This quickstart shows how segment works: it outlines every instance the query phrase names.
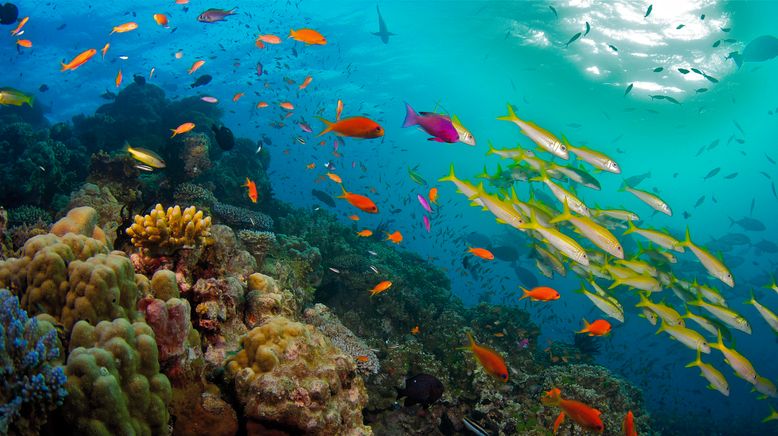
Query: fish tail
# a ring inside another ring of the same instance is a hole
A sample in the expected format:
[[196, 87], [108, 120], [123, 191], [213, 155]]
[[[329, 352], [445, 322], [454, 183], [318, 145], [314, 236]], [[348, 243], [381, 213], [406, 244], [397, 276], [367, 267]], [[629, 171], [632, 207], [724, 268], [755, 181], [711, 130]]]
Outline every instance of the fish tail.
[[243, 187], [249, 187], [250, 185], [250, 181], [248, 177], [246, 177], [246, 181], [245, 184], [241, 185]]
[[496, 149], [493, 145], [493, 144], [490, 139], [488, 142], [488, 150], [486, 153], [487, 156], [494, 154], [496, 154], [497, 150]]
[[[613, 281], [613, 283], [607, 288], [610, 290], [615, 288], [623, 284], [623, 281], [619, 278]], [[639, 302], [638, 304], [640, 304]]]
[[568, 202], [565, 196], [563, 203], [563, 213], [554, 218], [549, 223], [554, 224], [564, 221], [568, 221], [574, 218], [570, 210]]
[[717, 339], [716, 343], [709, 343], [710, 347], [715, 349], [722, 350], [726, 348], [723, 342], [722, 334], [720, 329], [717, 329]]
[[476, 343], [471, 332], [467, 331], [469, 332], [466, 332], [469, 342], [470, 346], [466, 348], [468, 349], [472, 349], [475, 347]]
[[660, 326], [656, 333], [654, 334], [658, 334], [666, 330], [667, 325], [664, 319], [661, 319]]
[[631, 220], [629, 220], [628, 223], [628, 229], [622, 234], [625, 235], [630, 234], [636, 231], [637, 229], [637, 227], [633, 224]]
[[342, 190], [342, 195], [335, 197], [338, 198], [346, 198], [348, 193], [345, 189], [343, 185], [344, 184], [340, 184], [340, 186]]
[[497, 118], [498, 120], [513, 121], [519, 121], [519, 119], [516, 115], [511, 104], [507, 104], [508, 114]]
[[522, 287], [521, 286], [521, 290], [523, 291], [523, 296], [519, 298], [519, 301], [524, 299], [530, 297], [530, 291]]
[[29, 96], [27, 100], [24, 103], [31, 107], [33, 106], [33, 104], [35, 96]]
[[755, 296], [753, 292], [753, 290], [751, 290], [750, 297], [751, 298], [743, 303], [746, 304], [750, 304], [752, 305], [756, 303]]
[[455, 172], [453, 162], [450, 166], [450, 171], [448, 175], [437, 180], [440, 181], [453, 181], [457, 180], [457, 178]]
[[418, 115], [410, 105], [411, 104], [405, 103], [406, 109], [406, 116], [403, 123], [402, 127], [404, 128], [412, 126], [418, 124]]
[[290, 29], [290, 32], [288, 38], [293, 38], [296, 34], [297, 33], [293, 30], [295, 29]]
[[334, 123], [331, 122], [321, 117], [315, 117], [324, 123], [326, 127], [323, 131], [318, 134], [317, 136], [321, 136], [333, 130]]
[[482, 173], [475, 175], [476, 178], [490, 179], [490, 174], [489, 176], [488, 171], [486, 165], [484, 165], [484, 169]]
[[583, 322], [585, 327], [582, 330], [575, 332], [579, 334], [589, 332], [589, 327], [590, 325], [586, 319], [583, 319]]
[[61, 71], [64, 72], [64, 71], [68, 70], [68, 66], [63, 60], [61, 63]]
[[682, 241], [680, 245], [683, 246], [690, 247], [692, 243], [691, 240], [689, 226], [687, 225], [685, 234], [685, 238], [684, 241]]
[[558, 405], [561, 401], [561, 391], [557, 388], [552, 388], [551, 390], [547, 391], [545, 396], [540, 401], [545, 405], [549, 405], [554, 406]]
[[697, 350], [697, 356], [695, 360], [684, 366], [687, 368], [689, 368], [697, 366], [701, 366], [702, 363], [701, 358], [701, 352], [699, 348]]

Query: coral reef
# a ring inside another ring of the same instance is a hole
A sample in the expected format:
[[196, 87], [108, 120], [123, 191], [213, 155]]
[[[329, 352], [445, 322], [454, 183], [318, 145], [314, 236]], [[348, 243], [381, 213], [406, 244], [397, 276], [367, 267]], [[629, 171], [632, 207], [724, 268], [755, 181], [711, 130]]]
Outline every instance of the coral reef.
[[266, 429], [283, 429], [315, 435], [348, 435], [371, 434], [370, 428], [363, 425], [361, 411], [367, 400], [365, 388], [350, 357], [341, 352], [327, 341], [324, 336], [312, 327], [278, 316], [251, 330], [242, 341], [244, 348], [228, 361], [227, 367], [234, 376], [236, 393], [246, 415]]
[[8, 223], [10, 226], [21, 225], [31, 225], [40, 222], [48, 224], [52, 221], [51, 214], [40, 208], [28, 205], [24, 205], [8, 210]]
[[179, 158], [183, 164], [181, 170], [185, 179], [193, 179], [198, 177], [211, 168], [212, 163], [209, 157], [209, 151], [211, 147], [211, 142], [209, 137], [202, 133], [190, 133], [176, 138], [179, 151]]
[[256, 212], [249, 209], [216, 202], [213, 206], [212, 211], [214, 215], [224, 223], [234, 228], [241, 229], [268, 230], [272, 230], [273, 224], [273, 219], [267, 215], [260, 212]]
[[111, 245], [107, 239], [104, 231], [97, 225], [99, 217], [97, 212], [94, 208], [87, 206], [81, 206], [68, 211], [64, 217], [52, 225], [50, 232], [58, 236], [63, 236], [68, 233], [74, 233], [90, 237], [106, 244], [110, 249]]
[[210, 234], [211, 218], [205, 217], [203, 211], [197, 211], [193, 205], [183, 210], [179, 206], [169, 207], [166, 212], [160, 203], [146, 216], [136, 215], [133, 225], [126, 229], [127, 234], [131, 237], [131, 241], [134, 246], [141, 248], [151, 255], [170, 254], [181, 248], [188, 246], [193, 246], [205, 243]]
[[244, 324], [250, 329], [263, 324], [270, 319], [276, 316], [281, 315], [292, 318], [298, 313], [298, 306], [293, 294], [287, 290], [281, 290], [274, 279], [261, 273], [254, 273], [248, 277], [248, 291], [245, 296], [246, 305], [244, 313]]
[[305, 310], [303, 318], [305, 322], [314, 326], [322, 333], [329, 338], [333, 345], [339, 349], [344, 353], [351, 356], [356, 363], [358, 371], [363, 375], [377, 374], [380, 369], [380, 363], [377, 356], [373, 350], [345, 326], [339, 320], [327, 307], [322, 304], [317, 304], [313, 307]]
[[49, 412], [61, 405], [68, 392], [64, 389], [65, 376], [61, 368], [57, 366], [60, 355], [60, 347], [55, 329], [50, 323], [28, 317], [26, 312], [20, 308], [18, 299], [7, 290], [0, 288], [0, 434], [37, 434], [46, 422]]
[[191, 328], [190, 315], [190, 305], [186, 299], [171, 298], [166, 301], [156, 298], [144, 298], [139, 301], [138, 306], [139, 311], [143, 313], [146, 323], [151, 327], [155, 334], [160, 363], [181, 356], [185, 351], [185, 344]]
[[216, 198], [212, 192], [201, 185], [185, 182], [178, 185], [175, 190], [173, 197], [175, 201], [181, 204], [191, 204], [203, 209], [209, 209], [217, 201]]
[[102, 230], [109, 246], [112, 246], [117, 237], [117, 232], [122, 222], [122, 210], [123, 206], [112, 193], [111, 189], [106, 186], [101, 187], [91, 183], [85, 183], [80, 189], [72, 193], [66, 210], [75, 210], [79, 207], [87, 206], [93, 209], [97, 218], [96, 226]]
[[261, 266], [264, 263], [265, 257], [275, 249], [277, 241], [274, 233], [266, 231], [244, 230], [240, 230], [237, 234], [238, 238], [249, 252], [255, 257], [257, 264]]
[[68, 395], [62, 409], [63, 418], [75, 432], [97, 435], [127, 434], [148, 435], [162, 435], [169, 434], [167, 406], [171, 399], [171, 387], [167, 377], [159, 372], [158, 354], [153, 332], [147, 324], [140, 322], [131, 324], [128, 320], [120, 318], [112, 321], [101, 321], [96, 327], [85, 321], [79, 321], [74, 327], [71, 335], [66, 370]]

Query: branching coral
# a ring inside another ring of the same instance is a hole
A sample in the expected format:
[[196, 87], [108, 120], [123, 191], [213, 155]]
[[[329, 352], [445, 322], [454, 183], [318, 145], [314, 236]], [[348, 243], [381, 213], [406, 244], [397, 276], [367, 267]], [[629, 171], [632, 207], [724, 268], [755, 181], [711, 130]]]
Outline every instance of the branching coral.
[[139, 322], [133, 324], [122, 318], [111, 321], [101, 321], [96, 327], [84, 321], [77, 322], [72, 332], [66, 369], [68, 396], [63, 406], [63, 416], [75, 433], [95, 435], [133, 434], [138, 435], [165, 435], [169, 433], [167, 406], [171, 399], [171, 387], [167, 377], [159, 372], [158, 353], [153, 331], [147, 324]]
[[34, 318], [28, 318], [27, 313], [20, 308], [18, 299], [4, 288], [0, 292], [0, 434], [36, 434], [45, 422], [49, 412], [61, 404], [67, 393], [63, 387], [65, 383], [65, 376], [61, 368], [55, 365], [60, 353], [56, 330], [49, 322], [40, 322]]
[[161, 204], [157, 204], [155, 208], [147, 215], [143, 216], [137, 215], [134, 222], [126, 231], [134, 245], [147, 251], [152, 255], [170, 254], [183, 247], [203, 244], [210, 235], [211, 217], [205, 217], [203, 212], [197, 210], [193, 205], [181, 211], [180, 206], [170, 207], [166, 212]]

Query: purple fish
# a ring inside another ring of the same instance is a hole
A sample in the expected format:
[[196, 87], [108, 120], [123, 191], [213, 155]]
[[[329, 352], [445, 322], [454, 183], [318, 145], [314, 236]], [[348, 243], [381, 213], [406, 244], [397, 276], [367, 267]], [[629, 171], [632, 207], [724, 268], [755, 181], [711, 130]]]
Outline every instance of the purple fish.
[[212, 8], [205, 11], [198, 16], [197, 21], [207, 23], [212, 23], [220, 21], [224, 21], [227, 16], [231, 15], [235, 15], [234, 11], [238, 8], [236, 7], [230, 10], [216, 9]]
[[417, 193], [417, 198], [419, 202], [422, 206], [427, 212], [432, 213], [432, 210], [428, 202], [422, 195], [418, 194]]
[[428, 140], [440, 142], [454, 143], [459, 141], [459, 135], [448, 116], [429, 112], [422, 112], [418, 115], [409, 104], [405, 102], [406, 106], [406, 116], [402, 127], [408, 127], [418, 125], [426, 132], [434, 137], [428, 139]]
[[304, 122], [300, 122], [298, 125], [304, 132], [311, 133], [312, 131], [311, 127], [306, 123]]
[[257, 62], [256, 67], [257, 76], [261, 77], [263, 73], [263, 65], [261, 62]]
[[430, 232], [430, 222], [429, 218], [425, 215], [423, 217], [423, 221], [425, 228], [428, 233]]

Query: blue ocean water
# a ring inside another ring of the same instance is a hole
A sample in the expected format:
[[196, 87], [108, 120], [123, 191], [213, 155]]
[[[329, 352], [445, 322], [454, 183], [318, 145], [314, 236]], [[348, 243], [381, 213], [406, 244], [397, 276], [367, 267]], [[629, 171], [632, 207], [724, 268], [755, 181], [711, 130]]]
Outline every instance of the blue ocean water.
[[[776, 35], [777, 2], [655, 1], [647, 18], [648, 2], [383, 1], [379, 9], [392, 35], [386, 44], [377, 36], [378, 22], [375, 3], [358, 1], [244, 2], [229, 4], [192, 0], [187, 6], [166, 2], [18, 2], [23, 14], [32, 16], [21, 37], [32, 40], [33, 48], [17, 50], [13, 38], [4, 33], [0, 84], [31, 92], [46, 83], [50, 91], [34, 94], [53, 122], [95, 112], [105, 91], [116, 91], [115, 76], [120, 68], [127, 82], [138, 73], [163, 89], [171, 99], [206, 94], [219, 99], [225, 122], [239, 137], [268, 137], [275, 197], [305, 208], [328, 208], [311, 195], [312, 188], [340, 196], [337, 185], [322, 177], [328, 162], [349, 191], [370, 195], [382, 212], [374, 216], [363, 214], [353, 229], [376, 228], [403, 232], [403, 246], [447, 270], [455, 293], [469, 305], [485, 299], [499, 304], [526, 306], [542, 329], [543, 341], [568, 340], [583, 322], [602, 316], [586, 298], [572, 291], [580, 287], [580, 278], [570, 271], [565, 278], [545, 279], [535, 268], [527, 235], [495, 221], [492, 215], [473, 206], [447, 182], [437, 182], [453, 164], [459, 177], [477, 184], [485, 166], [490, 175], [507, 162], [487, 153], [489, 141], [498, 148], [535, 147], [514, 124], [498, 120], [512, 103], [518, 115], [578, 144], [613, 156], [623, 170], [621, 175], [590, 171], [602, 183], [602, 190], [576, 190], [589, 207], [627, 208], [641, 215], [643, 226], [666, 230], [681, 240], [687, 225], [695, 242], [719, 250], [737, 282], [733, 289], [710, 277], [687, 249], [673, 270], [678, 278], [702, 280], [721, 290], [730, 307], [748, 318], [753, 334], [733, 333], [737, 350], [750, 359], [760, 376], [777, 380], [776, 336], [752, 306], [744, 304], [753, 289], [761, 303], [778, 312], [778, 294], [768, 289], [778, 256], [759, 241], [778, 241], [776, 177], [778, 101], [778, 61], [737, 64], [727, 56], [760, 35]], [[626, 322], [615, 326], [596, 361], [644, 389], [648, 410], [669, 425], [686, 417], [728, 434], [778, 431], [774, 423], [759, 424], [769, 414], [768, 401], [759, 400], [749, 384], [735, 376], [716, 351], [706, 358], [729, 379], [730, 397], [708, 389], [698, 370], [683, 368], [696, 354], [663, 334], [638, 315], [636, 292], [619, 287], [615, 292], [625, 306]], [[435, 143], [415, 128], [402, 128], [406, 101], [417, 110], [456, 114], [475, 137], [478, 145]], [[332, 136], [315, 137], [322, 125], [315, 117], [334, 119], [338, 99], [344, 102], [343, 116], [365, 115], [383, 125], [385, 137], [369, 140], [345, 139], [335, 151]], [[563, 297], [550, 308], [517, 300], [526, 281], [516, 275], [516, 264], [532, 272], [538, 283], [556, 288]], [[658, 194], [673, 208], [673, 217], [661, 215], [619, 188], [625, 178], [650, 173], [638, 187]], [[518, 253], [517, 260], [463, 263], [468, 245], [485, 242], [491, 247], [513, 247]], [[285, 41], [290, 27], [311, 26], [327, 37], [327, 46], [306, 46]], [[74, 72], [60, 73], [58, 64], [88, 48], [100, 49], [107, 41], [112, 45], [104, 59], [99, 55]], [[237, 14], [218, 24], [201, 24], [195, 19], [203, 8], [238, 6]], [[433, 209], [429, 233], [421, 222], [424, 212], [416, 197], [437, 186], [441, 204]], [[258, 33], [279, 35], [285, 42], [258, 49], [254, 42]], [[751, 231], [730, 222], [748, 217], [766, 224], [766, 230]], [[108, 36], [112, 27], [127, 21], [139, 22], [137, 31]], [[207, 88], [189, 88], [199, 72], [214, 76]], [[736, 245], [720, 239], [731, 233], [745, 234], [751, 242]], [[151, 15], [164, 12], [170, 19], [170, 30], [155, 24]], [[354, 210], [339, 204], [335, 210], [346, 224]], [[286, 120], [278, 102], [292, 102], [295, 114]], [[663, 298], [683, 313], [683, 304], [666, 289]], [[528, 182], [514, 184], [520, 199], [529, 198]], [[429, 183], [422, 187], [409, 178], [410, 167]], [[186, 73], [196, 59], [207, 60], [196, 75]], [[630, 237], [622, 239], [627, 254], [637, 249]], [[303, 91], [297, 87], [309, 74], [314, 80]], [[308, 123], [314, 131], [306, 134], [297, 123]], [[588, 25], [590, 32], [565, 45]], [[256, 63], [262, 63], [265, 74], [257, 78]], [[550, 191], [535, 183], [536, 189], [550, 197]], [[675, 102], [650, 96], [671, 96]], [[265, 100], [270, 108], [254, 107]], [[283, 120], [281, 129], [269, 124]], [[234, 94], [246, 93], [235, 103]]]

